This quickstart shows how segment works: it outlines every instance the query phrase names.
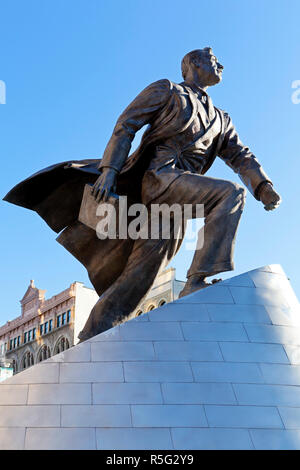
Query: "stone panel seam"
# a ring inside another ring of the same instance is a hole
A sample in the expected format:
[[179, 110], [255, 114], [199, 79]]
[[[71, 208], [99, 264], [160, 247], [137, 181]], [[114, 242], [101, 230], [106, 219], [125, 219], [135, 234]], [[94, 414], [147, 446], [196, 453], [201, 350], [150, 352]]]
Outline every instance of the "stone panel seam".
[[233, 304], [236, 304], [233, 294], [229, 285], [227, 288], [229, 292], [232, 299]]
[[91, 405], [92, 405], [96, 404], [94, 402], [94, 389], [93, 391], [94, 387], [93, 386], [94, 382], [91, 382]]
[[250, 431], [252, 430], [248, 429], [247, 431], [249, 436], [249, 438], [254, 450], [256, 450], [256, 448], [254, 444], [254, 442], [252, 438], [251, 432]]
[[[252, 340], [248, 343], [255, 344], [273, 345], [277, 345], [281, 346], [284, 350], [288, 360], [290, 360], [289, 359], [286, 353], [284, 346], [289, 346], [300, 347], [300, 341], [299, 339], [299, 344], [291, 343], [284, 343], [283, 340], [279, 340], [276, 342], [271, 342], [265, 340], [259, 341], [254, 341]], [[242, 342], [240, 341], [234, 341], [237, 342]], [[224, 342], [226, 342], [225, 340]]]
[[218, 362], [222, 362], [222, 361], [226, 363], [227, 362], [224, 357], [221, 346], [219, 341], [217, 342], [216, 342], [218, 346], [222, 359], [223, 360]]
[[156, 341], [154, 339], [152, 342], [152, 346], [154, 355], [153, 357], [153, 361], [155, 361], [159, 362], [158, 357], [158, 356], [155, 346]]
[[23, 450], [26, 450], [26, 440], [28, 427], [25, 427], [24, 440]]
[[250, 341], [251, 343], [250, 337], [249, 337], [247, 329], [244, 322], [240, 323], [242, 324], [242, 327], [245, 333], [249, 343]]
[[96, 445], [96, 450], [101, 450], [101, 447], [100, 442], [98, 446], [97, 432], [97, 428], [98, 429], [96, 425], [95, 427], [95, 431]]
[[214, 320], [212, 320], [211, 313], [210, 315], [209, 309], [207, 305], [208, 304], [202, 304], [206, 311], [209, 321], [210, 322], [214, 322]]
[[262, 363], [256, 362], [255, 364], [257, 365], [258, 369], [263, 380], [263, 383], [261, 384], [267, 384], [265, 377], [263, 373], [261, 365], [264, 364], [271, 364], [269, 363]]
[[237, 406], [239, 404], [235, 390], [232, 382], [230, 382], [230, 385], [233, 392], [234, 397], [235, 397], [236, 402]]
[[165, 404], [165, 401], [162, 387], [162, 383], [160, 381], [159, 385], [160, 387], [160, 391], [162, 399], [162, 404]]
[[187, 341], [184, 335], [184, 332], [182, 326], [182, 321], [178, 321], [180, 331], [182, 336], [182, 340], [185, 341]]
[[173, 450], [174, 448], [175, 450], [175, 447], [173, 439], [172, 431], [172, 427], [170, 427], [168, 428], [171, 442]]
[[94, 429], [94, 449], [97, 450], [97, 440], [96, 427], [92, 428]]
[[89, 359], [88, 363], [89, 362], [93, 362], [92, 359], [92, 351], [91, 344], [93, 343], [89, 342], [88, 343]]
[[124, 362], [126, 361], [121, 361], [122, 370], [123, 382], [120, 383], [124, 383], [126, 382], [125, 379], [125, 373]]
[[281, 415], [279, 407], [278, 406], [276, 407], [282, 423], [282, 426], [284, 430], [285, 430], [290, 428], [286, 428], [286, 427], [283, 420], [282, 415]]
[[188, 362], [191, 372], [192, 378], [193, 380], [191, 381], [196, 382], [198, 383], [196, 380], [192, 365], [193, 364], [191, 363], [195, 361], [189, 361]]
[[206, 411], [206, 405], [202, 405], [203, 410], [206, 422], [207, 428], [210, 428], [209, 422]]
[[[287, 430], [288, 429], [295, 429], [293, 428], [287, 428], [284, 423], [283, 419], [280, 412], [279, 406], [276, 407], [281, 420], [283, 429]], [[283, 408], [294, 408], [294, 406], [283, 406]], [[298, 408], [297, 406], [296, 408]]]
[[[281, 345], [284, 351], [284, 353], [288, 360], [290, 365], [297, 365], [293, 363], [292, 363], [290, 359], [286, 350], [285, 345]], [[290, 346], [294, 346], [292, 345], [291, 345]], [[286, 345], [288, 346], [290, 345]]]
[[[265, 362], [260, 364], [265, 364], [280, 365], [278, 366], [285, 365], [291, 365], [281, 362]], [[247, 361], [240, 362], [240, 364], [259, 364], [261, 363], [250, 361], [251, 360]], [[236, 363], [236, 360], [227, 360], [226, 363]]]
[[26, 396], [26, 403], [24, 404], [28, 405], [29, 395], [29, 384], [27, 385]]

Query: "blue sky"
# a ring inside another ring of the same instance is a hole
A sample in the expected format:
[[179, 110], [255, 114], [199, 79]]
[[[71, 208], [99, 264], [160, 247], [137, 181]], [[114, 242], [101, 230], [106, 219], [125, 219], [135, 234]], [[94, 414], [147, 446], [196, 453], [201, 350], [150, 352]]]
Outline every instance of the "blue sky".
[[[223, 83], [209, 90], [215, 105], [229, 112], [242, 139], [254, 152], [283, 198], [282, 206], [276, 212], [268, 213], [249, 193], [236, 244], [234, 275], [265, 264], [280, 263], [290, 278], [296, 293], [300, 298], [299, 247], [299, 202], [300, 149], [299, 136], [300, 106], [292, 103], [292, 82], [300, 79], [299, 0], [190, 0], [186, 2], [175, 0], [15, 0], [1, 3], [0, 41], [2, 45], [0, 76], [7, 86], [7, 103], [0, 106], [1, 137], [0, 141], [2, 197], [17, 183], [39, 169], [64, 160], [101, 157], [117, 117], [138, 92], [155, 80], [165, 77], [180, 83], [180, 60], [191, 49], [211, 46], [224, 66]], [[0, 234], [1, 254], [1, 295], [0, 324], [20, 314], [19, 303], [31, 279], [50, 296], [64, 289], [75, 279], [90, 285], [84, 268], [55, 241], [55, 235], [35, 213], [1, 201], [0, 206], [2, 229]], [[171, 264], [177, 268], [177, 278], [184, 279], [192, 254], [183, 250]], [[210, 176], [238, 181], [238, 177], [221, 160], [209, 172]]]

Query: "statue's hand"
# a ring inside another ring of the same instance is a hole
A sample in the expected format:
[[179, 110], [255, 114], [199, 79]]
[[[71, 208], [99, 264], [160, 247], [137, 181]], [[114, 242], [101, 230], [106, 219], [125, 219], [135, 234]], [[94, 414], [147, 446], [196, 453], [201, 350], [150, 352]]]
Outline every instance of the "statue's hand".
[[264, 209], [268, 211], [274, 210], [275, 209], [279, 206], [281, 202], [281, 198], [279, 194], [275, 191], [270, 183], [267, 183], [263, 185], [263, 186], [260, 193], [260, 199], [261, 201], [264, 205]]
[[103, 201], [103, 202], [107, 201], [111, 192], [116, 192], [116, 177], [117, 173], [114, 169], [106, 167], [105, 166], [102, 170], [101, 174], [96, 181], [93, 186], [92, 194], [97, 202]]

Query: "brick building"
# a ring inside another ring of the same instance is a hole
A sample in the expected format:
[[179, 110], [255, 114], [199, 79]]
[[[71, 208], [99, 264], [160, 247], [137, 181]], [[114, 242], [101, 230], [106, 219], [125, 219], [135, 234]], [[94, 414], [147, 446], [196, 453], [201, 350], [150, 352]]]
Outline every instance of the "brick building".
[[45, 299], [45, 290], [38, 289], [31, 280], [29, 287], [21, 300], [21, 315], [13, 320], [0, 327], [0, 362], [11, 366], [15, 373], [25, 369], [30, 366], [39, 362], [72, 346], [78, 342], [77, 335], [84, 324], [91, 309], [98, 298], [95, 291], [86, 287], [81, 282], [74, 282], [68, 288], [49, 299]]
[[[0, 366], [2, 365], [2, 375], [6, 376], [10, 367], [15, 374], [31, 366], [71, 347], [78, 342], [78, 335], [87, 320], [90, 311], [98, 299], [96, 292], [79, 282], [72, 283], [67, 289], [48, 299], [45, 298], [45, 290], [38, 289], [32, 280], [21, 301], [21, 315], [13, 320], [0, 327]], [[184, 287], [184, 282], [175, 279], [175, 268], [169, 268], [158, 275], [151, 289], [134, 312], [136, 316], [177, 299], [180, 291]]]

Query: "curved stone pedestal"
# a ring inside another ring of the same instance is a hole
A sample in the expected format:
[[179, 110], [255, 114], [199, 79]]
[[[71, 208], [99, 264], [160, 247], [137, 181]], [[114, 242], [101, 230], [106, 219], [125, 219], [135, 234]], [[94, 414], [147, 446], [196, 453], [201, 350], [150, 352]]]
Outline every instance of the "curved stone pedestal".
[[99, 335], [17, 375], [0, 384], [0, 449], [266, 449], [300, 449], [300, 306], [280, 265], [271, 265], [240, 275], [171, 303]]

